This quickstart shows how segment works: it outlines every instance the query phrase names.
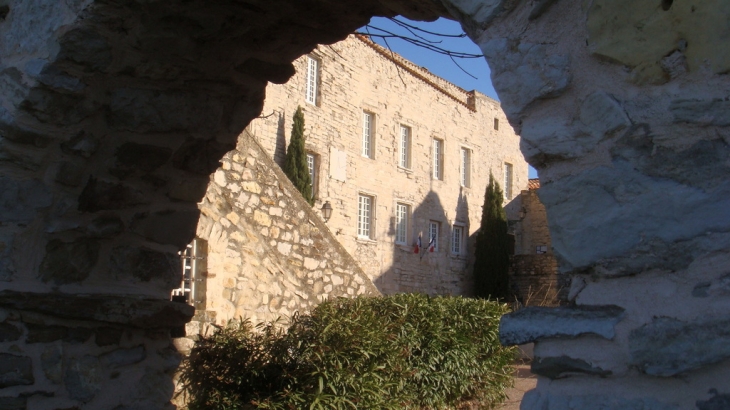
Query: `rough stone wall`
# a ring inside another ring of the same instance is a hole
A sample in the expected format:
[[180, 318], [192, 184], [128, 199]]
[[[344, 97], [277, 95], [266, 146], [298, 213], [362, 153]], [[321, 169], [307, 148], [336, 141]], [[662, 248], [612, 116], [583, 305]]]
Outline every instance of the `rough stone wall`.
[[730, 136], [727, 99], [729, 90], [727, 47], [730, 10], [726, 2], [708, 1], [643, 2], [594, 0], [582, 2], [491, 2], [457, 1], [452, 5], [489, 60], [494, 83], [509, 119], [522, 138], [522, 149], [529, 161], [538, 168], [542, 184], [539, 195], [547, 210], [553, 248], [563, 273], [571, 275], [570, 308], [524, 309], [502, 319], [501, 337], [505, 343], [536, 341], [534, 371], [543, 377], [521, 405], [524, 409], [603, 408], [701, 409], [724, 405], [730, 396], [730, 355], [727, 350], [730, 299], [725, 289], [730, 262], [730, 185], [728, 164]]
[[364, 295], [378, 295], [378, 291], [316, 213], [318, 209], [310, 207], [270, 157], [246, 131], [240, 136], [237, 148], [224, 156], [221, 168], [214, 173], [206, 195], [200, 205], [201, 215], [196, 236], [208, 241], [205, 310], [214, 313], [214, 324], [224, 325], [228, 320], [241, 317], [256, 322], [288, 317], [297, 311], [304, 312], [328, 297]]
[[567, 296], [568, 284], [565, 275], [559, 275], [557, 261], [553, 253], [546, 211], [538, 196], [539, 180], [530, 179], [529, 189], [521, 191], [518, 200], [520, 208], [519, 219], [515, 220], [512, 228], [515, 234], [515, 253], [512, 257], [510, 275], [510, 288], [517, 301], [524, 306], [556, 306], [559, 302], [559, 295]]
[[[298, 105], [302, 107], [305, 118], [306, 149], [317, 157], [315, 177], [316, 197], [314, 208], [319, 208], [328, 200], [334, 209], [332, 217], [327, 223], [338, 239], [383, 293], [420, 292], [431, 294], [468, 294], [471, 290], [471, 265], [474, 253], [472, 236], [479, 227], [484, 194], [490, 170], [503, 185], [505, 161], [513, 165], [512, 192], [516, 193], [527, 184], [527, 165], [519, 150], [519, 138], [509, 125], [499, 103], [477, 92], [467, 92], [396, 55], [392, 56], [385, 50], [365, 39], [352, 36], [341, 42], [316, 48], [309, 55], [319, 61], [320, 79], [316, 105], [305, 102], [307, 57], [294, 61], [296, 73], [287, 84], [269, 86], [261, 119], [252, 120], [250, 128], [257, 139], [282, 165], [291, 132], [292, 116]], [[358, 195], [362, 193], [375, 197], [373, 232], [370, 238], [358, 237]], [[362, 155], [363, 110], [374, 114], [374, 154], [371, 159]], [[406, 243], [396, 244], [395, 219], [396, 202], [410, 206]], [[429, 244], [428, 224], [431, 220], [440, 223], [439, 247], [433, 252], [414, 253], [414, 245], [421, 234], [423, 248]], [[399, 167], [399, 141], [401, 124], [411, 128], [410, 167]], [[432, 178], [432, 138], [443, 139], [443, 180]], [[470, 185], [465, 188], [460, 185], [460, 151], [463, 146], [471, 151]], [[462, 253], [457, 255], [451, 251], [452, 227], [455, 223], [464, 228]], [[515, 207], [508, 207], [508, 213], [516, 215]], [[499, 130], [494, 129], [494, 119], [499, 121]]]

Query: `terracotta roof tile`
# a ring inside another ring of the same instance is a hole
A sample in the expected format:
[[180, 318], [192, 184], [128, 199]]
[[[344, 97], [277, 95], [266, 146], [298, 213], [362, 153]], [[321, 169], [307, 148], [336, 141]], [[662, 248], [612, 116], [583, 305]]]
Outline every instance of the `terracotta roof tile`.
[[533, 179], [529, 179], [528, 182], [528, 189], [531, 190], [536, 190], [540, 188], [540, 182], [539, 178], [535, 178]]

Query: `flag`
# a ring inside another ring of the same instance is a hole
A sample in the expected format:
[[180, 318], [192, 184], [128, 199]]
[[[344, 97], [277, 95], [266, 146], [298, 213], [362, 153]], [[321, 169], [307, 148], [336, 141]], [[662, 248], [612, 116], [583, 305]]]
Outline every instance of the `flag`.
[[429, 244], [429, 249], [428, 247], [429, 252], [434, 252], [435, 244], [435, 235], [431, 237]]
[[414, 252], [414, 253], [418, 254], [422, 245], [421, 241], [421, 237], [420, 234], [415, 245]]

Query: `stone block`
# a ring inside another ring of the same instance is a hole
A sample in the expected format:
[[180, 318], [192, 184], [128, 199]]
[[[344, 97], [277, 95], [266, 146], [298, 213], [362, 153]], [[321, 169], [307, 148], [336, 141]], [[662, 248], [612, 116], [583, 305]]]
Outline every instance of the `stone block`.
[[115, 345], [119, 344], [123, 333], [123, 330], [119, 328], [107, 327], [96, 328], [95, 335], [95, 343], [99, 346], [104, 346]]
[[101, 390], [101, 386], [105, 378], [104, 370], [98, 358], [90, 355], [86, 355], [79, 358], [67, 358], [64, 364], [64, 385], [71, 398], [77, 400], [84, 402], [88, 402], [96, 396]]
[[95, 218], [88, 227], [87, 231], [91, 236], [105, 238], [111, 238], [116, 236], [123, 232], [125, 227], [124, 224], [120, 218], [116, 216], [100, 216], [102, 217]]
[[552, 98], [561, 95], [571, 82], [572, 78], [570, 71], [570, 58], [566, 55], [548, 53], [546, 45], [530, 43], [511, 44], [509, 39], [504, 38], [487, 41], [478, 45], [489, 62], [492, 72], [492, 79], [503, 103], [502, 107], [509, 117], [518, 115], [531, 103], [539, 99]]
[[118, 183], [114, 183], [98, 180], [92, 176], [89, 179], [78, 200], [78, 210], [82, 212], [95, 212], [103, 210], [115, 210], [129, 208], [138, 205], [146, 204], [150, 203], [150, 199], [140, 191], [125, 185]]
[[140, 328], [171, 328], [177, 326], [182, 326], [189, 321], [195, 311], [191, 305], [156, 299], [143, 299], [110, 295], [87, 295], [75, 294], [18, 292], [5, 290], [0, 292], [0, 307], [15, 310], [25, 310], [67, 319], [89, 320], [112, 323], [129, 325]]
[[206, 140], [190, 138], [177, 150], [173, 156], [173, 166], [178, 169], [184, 170], [206, 178], [212, 173], [217, 170], [220, 164], [219, 160], [225, 153], [235, 148], [234, 144], [226, 144], [213, 140]]
[[693, 99], [678, 99], [671, 102], [669, 108], [670, 111], [674, 117], [674, 122], [683, 122], [708, 126], [730, 126], [730, 100], [726, 98], [722, 99], [712, 99], [703, 100]]
[[538, 390], [531, 390], [525, 394], [519, 408], [526, 409], [555, 410], [680, 410], [677, 406], [660, 402], [651, 397], [630, 398], [626, 398], [616, 395], [588, 394], [564, 395], [558, 394], [544, 393]]
[[611, 340], [615, 335], [615, 325], [624, 318], [624, 309], [612, 305], [600, 306], [559, 307], [555, 308], [531, 307], [521, 309], [503, 316], [500, 322], [499, 331], [500, 342], [504, 345], [519, 345], [546, 339], [559, 338], [574, 338], [586, 335], [592, 335]]
[[199, 202], [204, 196], [208, 186], [209, 180], [200, 178], [201, 179], [181, 179], [170, 182], [170, 189], [168, 195], [171, 199], [189, 202]]
[[199, 209], [187, 209], [185, 210], [169, 210], [135, 216], [130, 228], [134, 232], [156, 243], [173, 245], [179, 249], [184, 249], [187, 244], [194, 238], [200, 213]]
[[84, 171], [84, 167], [80, 164], [70, 161], [66, 161], [61, 163], [56, 174], [55, 181], [64, 185], [71, 186], [80, 186], [83, 182]]
[[6, 177], [0, 177], [0, 217], [3, 222], [27, 222], [33, 219], [36, 214], [36, 210], [48, 207], [52, 204], [52, 195], [45, 184], [37, 180], [17, 180]]
[[587, 375], [592, 375], [604, 377], [612, 374], [611, 370], [605, 370], [599, 367], [596, 367], [584, 360], [570, 357], [564, 355], [557, 357], [535, 357], [531, 364], [531, 372], [552, 379], [558, 379], [580, 374]]
[[[223, 112], [223, 102], [212, 95], [207, 95], [190, 91], [167, 91], [127, 88], [121, 88], [111, 92], [107, 121], [112, 128], [148, 132], [166, 132], [199, 130], [210, 132], [221, 128], [220, 120]], [[215, 159], [216, 165], [225, 152], [220, 153]]]
[[88, 238], [83, 238], [73, 242], [66, 242], [56, 239], [50, 240], [46, 246], [46, 253], [39, 268], [40, 279], [44, 282], [53, 282], [58, 285], [81, 282], [86, 279], [97, 262], [99, 255], [100, 245], [97, 240]]
[[504, 9], [505, 3], [509, 3], [505, 0], [486, 0], [482, 1], [470, 0], [453, 0], [443, 4], [448, 8], [456, 15], [461, 16], [476, 25], [472, 29], [480, 28], [483, 29], [487, 27], [491, 21], [499, 15]]
[[144, 346], [137, 346], [137, 347], [125, 349], [126, 348], [117, 349], [100, 356], [99, 358], [102, 364], [113, 369], [134, 364], [140, 362], [146, 358], [146, 352]]
[[[0, 397], [0, 410], [27, 410], [27, 397]], [[3, 9], [0, 7], [0, 11]]]
[[10, 323], [0, 323], [0, 342], [15, 341], [19, 339], [22, 333], [21, 329]]
[[644, 373], [654, 376], [670, 377], [730, 358], [730, 320], [708, 320], [689, 323], [670, 318], [662, 317], [631, 331], [629, 337], [630, 363]]
[[84, 94], [72, 94], [55, 90], [41, 86], [33, 88], [28, 94], [25, 100], [20, 104], [20, 108], [27, 112], [41, 122], [47, 124], [63, 126], [68, 126], [77, 124], [93, 114], [100, 109], [99, 103], [93, 100], [85, 98]]
[[709, 394], [713, 394], [713, 397], [707, 400], [698, 400], [696, 403], [696, 408], [699, 410], [725, 410], [730, 409], [730, 394], [721, 394], [714, 388], [709, 390]]
[[110, 268], [118, 278], [129, 275], [143, 282], [148, 282], [154, 280], [158, 280], [169, 286], [175, 285], [180, 280], [179, 261], [176, 255], [157, 251], [145, 248], [138, 248], [122, 246], [113, 248], [110, 257]]
[[[700, 2], [663, 2], [667, 9], [662, 11], [661, 4], [652, 2], [637, 2], [630, 0], [599, 0], [591, 3], [587, 11], [588, 42], [590, 49], [595, 55], [632, 67], [647, 65], [658, 65], [662, 58], [677, 50], [684, 51], [690, 68], [693, 72], [706, 64], [716, 73], [727, 72], [730, 68], [730, 52], [724, 47], [727, 37], [726, 33], [730, 25], [730, 7], [722, 0], [707, 0]], [[682, 46], [682, 42], [690, 46]]]
[[32, 358], [25, 356], [17, 356], [10, 354], [0, 353], [0, 388], [23, 385], [32, 385], [34, 381], [32, 365]]
[[585, 98], [581, 104], [579, 114], [579, 119], [588, 129], [591, 134], [595, 134], [598, 138], [602, 138], [606, 135], [628, 126], [631, 122], [620, 104], [610, 95], [602, 91], [596, 91]]
[[70, 61], [80, 65], [90, 71], [102, 71], [110, 65], [112, 60], [112, 54], [111, 47], [105, 37], [89, 28], [77, 28], [67, 32], [60, 38], [59, 43], [61, 50], [59, 56], [60, 59]]
[[110, 169], [110, 173], [120, 178], [124, 178], [131, 175], [140, 175], [149, 174], [163, 165], [172, 157], [172, 150], [169, 148], [144, 144], [130, 143], [125, 143], [117, 148], [115, 152], [116, 162], [114, 168]]
[[59, 345], [52, 345], [47, 347], [41, 354], [41, 367], [45, 376], [52, 382], [56, 384], [61, 384], [63, 381], [62, 349]]
[[88, 158], [96, 152], [99, 144], [98, 139], [82, 131], [81, 131], [71, 139], [61, 144], [61, 149], [65, 154], [80, 156], [84, 158]]

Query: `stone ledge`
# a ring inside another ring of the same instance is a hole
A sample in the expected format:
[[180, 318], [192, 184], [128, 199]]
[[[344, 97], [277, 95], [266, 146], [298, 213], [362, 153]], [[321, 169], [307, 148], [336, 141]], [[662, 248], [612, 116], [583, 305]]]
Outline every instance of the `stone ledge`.
[[0, 296], [0, 307], [13, 310], [30, 311], [65, 319], [96, 321], [127, 325], [140, 328], [170, 328], [183, 325], [191, 319], [194, 313], [194, 308], [186, 304], [164, 300], [142, 299], [127, 296], [109, 295], [80, 295], [1, 291]]
[[553, 338], [574, 338], [584, 335], [595, 335], [609, 340], [613, 339], [615, 333], [614, 326], [624, 318], [624, 309], [614, 305], [598, 306], [562, 307], [555, 308], [537, 307], [528, 307], [503, 316], [500, 322], [499, 331], [500, 342], [504, 345], [518, 345]]

